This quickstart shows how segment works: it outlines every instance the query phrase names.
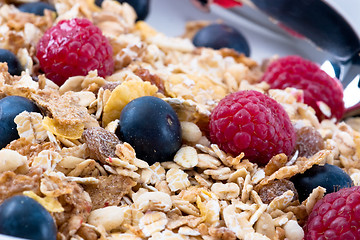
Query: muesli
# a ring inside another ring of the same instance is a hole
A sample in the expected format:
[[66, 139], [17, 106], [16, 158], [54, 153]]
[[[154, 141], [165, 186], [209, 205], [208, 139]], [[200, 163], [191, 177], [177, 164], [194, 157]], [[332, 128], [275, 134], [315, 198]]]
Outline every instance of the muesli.
[[[57, 13], [46, 10], [44, 16], [21, 12], [13, 5], [18, 2], [2, 3], [0, 10], [0, 46], [16, 54], [24, 69], [20, 76], [9, 75], [7, 63], [0, 64], [0, 98], [14, 95], [24, 97], [34, 102], [40, 108], [40, 112], [23, 112], [17, 115], [15, 121], [19, 137], [5, 145], [0, 151], [0, 203], [16, 195], [25, 195], [36, 200], [50, 213], [56, 223], [57, 239], [87, 240], [146, 239], [150, 240], [171, 239], [197, 240], [234, 239], [279, 239], [300, 240], [304, 238], [303, 226], [314, 205], [325, 195], [325, 189], [317, 186], [304, 201], [299, 201], [299, 194], [289, 179], [297, 174], [302, 173], [316, 165], [331, 164], [341, 167], [351, 178], [354, 185], [360, 185], [360, 139], [359, 126], [334, 119], [319, 120], [314, 109], [303, 102], [303, 91], [295, 88], [271, 89], [269, 84], [260, 80], [268, 64], [260, 65], [251, 59], [230, 49], [196, 48], [189, 38], [168, 37], [154, 29], [145, 22], [136, 20], [136, 13], [127, 3], [105, 0], [100, 9], [90, 0], [53, 0]], [[283, 153], [276, 154], [263, 166], [250, 161], [246, 154], [230, 155], [209, 140], [208, 126], [210, 115], [221, 99], [230, 94], [241, 90], [254, 90], [265, 94], [282, 105], [296, 130], [302, 129], [304, 139], [297, 151], [287, 155]], [[114, 71], [111, 75], [100, 76], [97, 70], [90, 71], [83, 76], [71, 76], [60, 86], [51, 81], [41, 72], [36, 54], [37, 45], [46, 30], [65, 19], [87, 19], [100, 29], [113, 49]], [[119, 139], [116, 133], [122, 109], [131, 101], [144, 96], [153, 96], [162, 99], [171, 105], [179, 119], [182, 133], [181, 146], [172, 159], [161, 162], [149, 163], [138, 157], [132, 145]], [[306, 142], [308, 138], [315, 139], [318, 144], [313, 147], [314, 141]]]

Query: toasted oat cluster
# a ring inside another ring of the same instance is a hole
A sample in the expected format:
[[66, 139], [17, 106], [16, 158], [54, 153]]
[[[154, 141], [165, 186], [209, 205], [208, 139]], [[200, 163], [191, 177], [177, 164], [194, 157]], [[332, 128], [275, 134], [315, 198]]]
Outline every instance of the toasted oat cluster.
[[[305, 201], [300, 202], [296, 190], [289, 180], [292, 176], [304, 172], [315, 164], [327, 163], [339, 166], [350, 175], [355, 185], [360, 185], [360, 137], [358, 121], [353, 121], [351, 126], [344, 122], [325, 120], [319, 122], [313, 109], [302, 102], [302, 91], [292, 88], [281, 90], [270, 89], [268, 84], [260, 81], [264, 68], [254, 61], [229, 49], [214, 50], [194, 47], [189, 38], [176, 38], [168, 37], [141, 21], [136, 22], [136, 13], [127, 3], [121, 4], [115, 1], [104, 1], [101, 9], [88, 0], [53, 0], [58, 15], [46, 10], [43, 17], [21, 12], [12, 4], [2, 4], [0, 8], [0, 47], [16, 53], [25, 70], [21, 76], [10, 76], [5, 63], [0, 64], [0, 98], [11, 95], [23, 96], [35, 102], [44, 113], [23, 112], [15, 117], [19, 137], [0, 150], [0, 203], [14, 195], [23, 194], [35, 199], [52, 214], [58, 230], [57, 239], [112, 240], [151, 240], [282, 239], [301, 240], [304, 236], [303, 225], [316, 202], [324, 196], [325, 188], [317, 187]], [[304, 154], [288, 156], [282, 153], [272, 157], [266, 166], [259, 166], [249, 161], [243, 153], [237, 156], [228, 155], [208, 139], [207, 128], [210, 114], [220, 100], [229, 94], [241, 90], [255, 90], [267, 94], [282, 105], [296, 129], [311, 127], [321, 147], [311, 146], [311, 154], [299, 143]], [[41, 73], [35, 56], [37, 42], [48, 28], [62, 20], [73, 18], [87, 18], [101, 29], [112, 45], [115, 69], [113, 74], [104, 78], [98, 76], [96, 69], [85, 76], [71, 76], [60, 88]], [[176, 112], [181, 123], [183, 144], [172, 161], [150, 164], [136, 157], [136, 152], [130, 144], [120, 141], [116, 135], [121, 110], [129, 101], [142, 96], [153, 96], [161, 98], [170, 104]], [[192, 31], [196, 24], [191, 23], [188, 29]]]

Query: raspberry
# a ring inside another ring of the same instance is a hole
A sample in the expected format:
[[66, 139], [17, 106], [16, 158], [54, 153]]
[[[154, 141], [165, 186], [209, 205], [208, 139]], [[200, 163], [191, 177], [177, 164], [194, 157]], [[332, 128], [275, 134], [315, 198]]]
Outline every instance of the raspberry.
[[317, 240], [334, 239], [338, 240], [343, 239], [360, 239], [360, 186], [356, 186], [349, 188], [344, 188], [336, 192], [328, 194], [322, 199], [317, 202], [309, 216], [304, 229], [305, 231], [305, 240]]
[[58, 24], [47, 30], [40, 40], [37, 46], [37, 57], [40, 63], [41, 69], [45, 72], [46, 76], [60, 86], [71, 76], [86, 75], [88, 71], [97, 69], [98, 75], [104, 77], [113, 73], [114, 67], [114, 61], [112, 57], [113, 52], [110, 44], [106, 37], [102, 35], [101, 30], [86, 19], [78, 19], [73, 19], [60, 21]]
[[[288, 56], [274, 61], [269, 65], [262, 79], [264, 81], [270, 84], [271, 88], [283, 89], [290, 87], [301, 89], [304, 91], [304, 102], [314, 109], [319, 120], [330, 118], [335, 118], [340, 121], [344, 113], [343, 90], [341, 83], [336, 79], [331, 77], [317, 66], [315, 63], [297, 56]], [[325, 114], [321, 111], [319, 106], [321, 102], [325, 103], [331, 109], [331, 114]]]
[[272, 156], [281, 153], [288, 155], [292, 153], [295, 145], [296, 133], [288, 116], [282, 106], [273, 99], [257, 91], [240, 91], [229, 95], [220, 101], [211, 113], [209, 126], [210, 134], [210, 138], [212, 142], [218, 144], [221, 149], [230, 154], [237, 155], [244, 151], [246, 158], [253, 162], [261, 164], [266, 164]]

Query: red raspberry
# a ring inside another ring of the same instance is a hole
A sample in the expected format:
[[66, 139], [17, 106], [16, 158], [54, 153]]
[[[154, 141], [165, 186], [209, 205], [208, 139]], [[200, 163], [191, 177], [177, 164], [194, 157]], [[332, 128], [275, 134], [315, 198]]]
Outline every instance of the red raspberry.
[[[304, 102], [313, 108], [316, 112], [317, 117], [321, 120], [328, 118], [335, 118], [340, 121], [344, 113], [343, 90], [342, 86], [339, 80], [331, 77], [317, 66], [315, 63], [297, 56], [287, 56], [274, 61], [269, 65], [262, 79], [264, 81], [270, 84], [271, 88], [284, 89], [288, 87], [292, 87], [304, 90]], [[331, 110], [331, 116], [326, 116], [320, 109], [318, 104], [322, 102], [329, 106]]]
[[319, 240], [332, 239], [337, 240], [354, 239], [360, 239], [360, 186], [356, 186], [349, 188], [344, 188], [336, 192], [328, 194], [322, 199], [317, 202], [309, 216], [304, 229], [305, 231], [305, 240]]
[[112, 57], [113, 52], [110, 44], [106, 37], [102, 35], [101, 30], [86, 19], [78, 19], [73, 19], [60, 21], [58, 24], [47, 30], [40, 40], [37, 46], [37, 57], [39, 60], [41, 69], [45, 72], [46, 76], [60, 86], [71, 76], [86, 75], [88, 71], [97, 69], [99, 76], [104, 77], [113, 73], [114, 67], [114, 61]]
[[253, 162], [261, 164], [265, 164], [275, 155], [281, 153], [288, 155], [292, 153], [295, 146], [296, 138], [296, 132], [286, 112], [278, 102], [262, 93], [255, 91], [240, 91], [229, 95], [220, 101], [211, 114], [209, 126], [210, 132], [210, 138], [212, 142], [218, 144], [221, 149], [230, 154], [237, 155], [244, 151], [246, 158]]

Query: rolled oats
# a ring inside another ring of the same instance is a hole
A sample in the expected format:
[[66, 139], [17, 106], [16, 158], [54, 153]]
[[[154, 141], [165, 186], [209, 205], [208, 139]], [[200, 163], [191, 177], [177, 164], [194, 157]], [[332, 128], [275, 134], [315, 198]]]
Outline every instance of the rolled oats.
[[43, 128], [42, 123], [42, 118], [41, 114], [33, 112], [30, 113], [25, 111], [15, 117], [14, 122], [17, 124], [17, 128], [19, 136], [23, 138], [29, 139], [30, 141], [35, 143], [39, 143], [43, 141], [47, 138], [47, 134], [45, 129]]
[[192, 215], [197, 217], [200, 216], [200, 212], [198, 208], [188, 201], [180, 199], [176, 196], [174, 196], [173, 195], [172, 200], [174, 207], [178, 208], [178, 209], [187, 214]]
[[160, 232], [165, 229], [165, 227], [168, 222], [168, 220], [166, 214], [162, 212], [146, 212], [145, 215], [140, 218], [139, 223], [139, 227], [142, 231], [144, 234], [144, 236], [148, 237], [152, 236], [155, 232]]
[[206, 154], [200, 154], [202, 153], [198, 154], [198, 162], [196, 166], [203, 169], [217, 169], [221, 164], [221, 162], [216, 158], [210, 155]]
[[170, 210], [173, 204], [171, 197], [168, 194], [160, 192], [146, 192], [138, 196], [135, 200], [134, 198], [134, 203], [138, 208], [140, 210], [144, 212], [148, 210], [157, 211], [162, 211], [166, 212]]
[[95, 226], [100, 226], [104, 227], [106, 231], [109, 231], [119, 227], [124, 220], [124, 217], [125, 211], [129, 208], [127, 207], [110, 206], [103, 208], [97, 209], [91, 212], [88, 220], [89, 224], [91, 224]]
[[183, 171], [180, 169], [173, 168], [166, 172], [166, 180], [171, 191], [175, 192], [175, 191], [184, 189], [190, 186], [190, 182], [188, 179], [188, 174]]
[[309, 196], [305, 201], [306, 210], [308, 214], [310, 213], [315, 204], [318, 200], [322, 199], [326, 192], [326, 189], [322, 187], [318, 186], [320, 187], [315, 188]]
[[178, 150], [174, 157], [174, 162], [186, 169], [190, 169], [197, 165], [198, 163], [198, 157], [196, 149], [190, 146], [184, 146]]
[[2, 149], [1, 151], [0, 149], [0, 173], [2, 173], [8, 171], [12, 171], [22, 173], [27, 173], [27, 172], [29, 168], [27, 161], [27, 157], [21, 155], [17, 152], [13, 150], [6, 149]]
[[234, 183], [228, 183], [224, 184], [220, 183], [214, 183], [211, 187], [211, 191], [217, 195], [221, 200], [229, 200], [234, 199], [238, 197], [240, 193], [240, 189], [238, 185]]
[[280, 196], [277, 197], [272, 200], [269, 204], [267, 210], [267, 212], [271, 212], [276, 209], [282, 210], [286, 208], [290, 203], [292, 200], [294, 196], [294, 193], [290, 190], [288, 190]]
[[254, 227], [256, 232], [268, 237], [270, 239], [275, 239], [276, 232], [275, 229], [275, 225], [272, 218], [269, 213], [263, 212], [257, 221]]

